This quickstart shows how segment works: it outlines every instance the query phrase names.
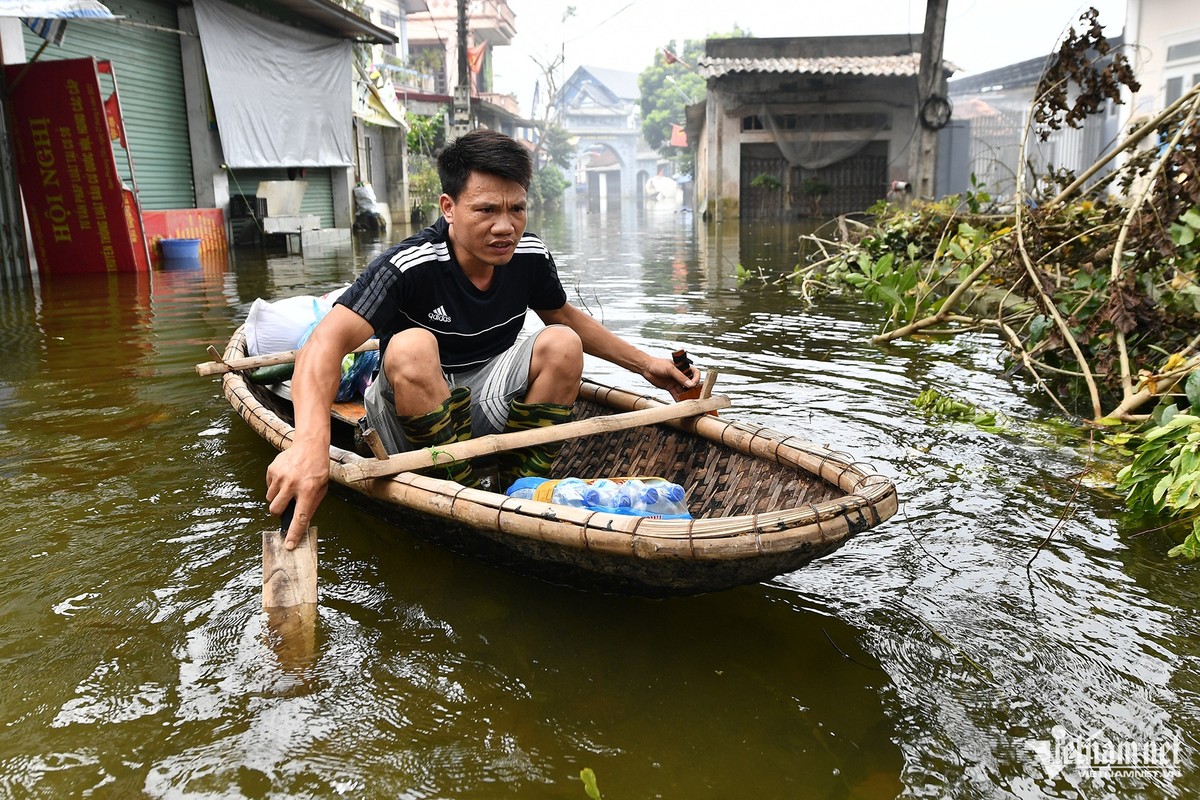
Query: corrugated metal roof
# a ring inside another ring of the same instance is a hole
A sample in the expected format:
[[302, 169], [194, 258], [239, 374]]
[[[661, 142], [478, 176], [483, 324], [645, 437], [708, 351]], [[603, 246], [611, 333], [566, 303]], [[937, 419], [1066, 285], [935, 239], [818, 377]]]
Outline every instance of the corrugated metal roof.
[[340, 6], [332, 0], [270, 0], [276, 5], [287, 9], [337, 33], [344, 38], [364, 42], [387, 44], [398, 42], [395, 32], [378, 27], [370, 21]]
[[705, 78], [718, 78], [731, 73], [745, 72], [820, 75], [909, 76], [919, 75], [920, 56], [917, 52], [899, 55], [879, 56], [782, 57], [778, 58], [731, 58], [701, 57], [698, 61], [698, 73]]

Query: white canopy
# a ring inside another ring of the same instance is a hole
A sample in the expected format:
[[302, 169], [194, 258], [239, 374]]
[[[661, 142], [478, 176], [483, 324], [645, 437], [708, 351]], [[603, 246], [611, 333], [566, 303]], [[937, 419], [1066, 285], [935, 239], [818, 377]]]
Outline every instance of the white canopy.
[[194, 6], [225, 162], [232, 168], [349, 166], [353, 163], [351, 97], [347, 89], [351, 82], [352, 42], [324, 36], [264, 18], [219, 0], [195, 0]]

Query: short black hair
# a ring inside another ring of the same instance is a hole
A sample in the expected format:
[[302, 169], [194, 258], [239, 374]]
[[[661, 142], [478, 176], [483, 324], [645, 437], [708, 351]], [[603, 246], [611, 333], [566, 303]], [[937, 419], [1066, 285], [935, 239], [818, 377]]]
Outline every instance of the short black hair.
[[532, 158], [527, 148], [511, 137], [497, 131], [486, 129], [477, 129], [463, 135], [447, 145], [438, 156], [437, 167], [443, 192], [456, 200], [464, 188], [472, 171], [494, 175], [518, 183], [527, 192], [531, 186], [533, 171]]

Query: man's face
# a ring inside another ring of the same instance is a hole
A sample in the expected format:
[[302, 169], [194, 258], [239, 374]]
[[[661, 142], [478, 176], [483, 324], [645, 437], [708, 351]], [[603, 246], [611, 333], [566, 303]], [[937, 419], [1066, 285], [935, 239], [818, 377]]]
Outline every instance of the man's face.
[[484, 266], [498, 266], [510, 261], [526, 226], [526, 191], [517, 183], [491, 174], [472, 172], [457, 201], [444, 194], [440, 198], [441, 211], [450, 226], [449, 235], [458, 263], [466, 270], [478, 269]]

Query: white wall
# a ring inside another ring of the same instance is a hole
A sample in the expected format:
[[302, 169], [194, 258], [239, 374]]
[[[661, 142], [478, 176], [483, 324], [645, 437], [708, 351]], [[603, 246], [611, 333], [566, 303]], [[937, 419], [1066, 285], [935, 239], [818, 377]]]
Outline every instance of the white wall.
[[1168, 77], [1185, 74], [1184, 90], [1190, 87], [1190, 76], [1200, 73], [1200, 57], [1168, 65], [1166, 59], [1168, 47], [1200, 39], [1200, 4], [1194, 0], [1130, 0], [1128, 4], [1125, 33], [1127, 43], [1134, 46], [1128, 53], [1142, 88], [1130, 101], [1125, 120], [1148, 116], [1165, 107], [1166, 85]]

